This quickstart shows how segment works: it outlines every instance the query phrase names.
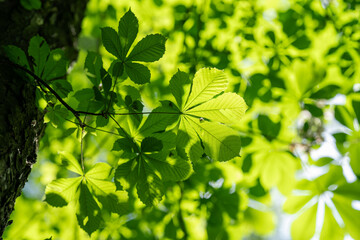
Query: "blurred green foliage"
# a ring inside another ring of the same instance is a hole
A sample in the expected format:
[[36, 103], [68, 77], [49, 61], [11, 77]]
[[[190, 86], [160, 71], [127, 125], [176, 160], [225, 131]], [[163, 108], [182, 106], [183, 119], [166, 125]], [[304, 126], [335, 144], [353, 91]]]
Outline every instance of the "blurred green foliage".
[[[91, 82], [84, 71], [84, 65], [88, 50], [101, 55], [106, 70], [114, 59], [101, 44], [101, 28], [109, 26], [117, 30], [119, 18], [130, 8], [139, 19], [139, 34], [141, 38], [150, 33], [161, 33], [167, 38], [165, 55], [157, 62], [146, 65], [151, 71], [151, 83], [135, 87], [141, 92], [141, 98], [128, 87], [120, 90], [137, 100], [142, 101], [146, 110], [158, 107], [159, 100], [170, 99], [169, 80], [179, 70], [190, 73], [190, 79], [202, 66], [223, 69], [230, 82], [227, 92], [234, 92], [243, 97], [249, 108], [243, 119], [233, 126], [241, 135], [242, 156], [225, 163], [212, 161], [206, 158], [193, 162], [193, 175], [183, 182], [166, 182], [165, 196], [156, 207], [147, 207], [137, 198], [135, 188], [130, 191], [128, 203], [131, 207], [131, 213], [119, 216], [104, 208], [101, 214], [104, 221], [92, 235], [92, 239], [268, 239], [310, 239], [315, 235], [316, 239], [341, 239], [349, 235], [354, 239], [360, 239], [360, 210], [354, 208], [356, 201], [360, 201], [360, 70], [360, 5], [357, 1], [269, 0], [240, 1], [224, 0], [157, 0], [109, 1], [91, 0], [86, 10], [82, 34], [78, 42], [79, 57], [68, 78], [75, 92], [88, 87]], [[55, 179], [73, 177], [63, 166], [59, 153], [64, 151], [80, 157], [79, 137], [81, 133], [73, 123], [59, 120], [56, 128], [49, 125], [41, 142], [38, 160], [22, 196], [17, 201], [12, 218], [14, 222], [5, 233], [4, 239], [90, 239], [78, 225], [74, 212], [76, 201], [63, 208], [54, 208], [42, 202], [46, 185]], [[111, 152], [117, 137], [103, 132], [87, 130], [84, 149], [85, 163], [90, 166], [97, 162], [106, 162], [116, 167], [121, 153]], [[65, 99], [73, 107], [79, 102], [71, 94]], [[89, 115], [85, 121], [100, 121]]]

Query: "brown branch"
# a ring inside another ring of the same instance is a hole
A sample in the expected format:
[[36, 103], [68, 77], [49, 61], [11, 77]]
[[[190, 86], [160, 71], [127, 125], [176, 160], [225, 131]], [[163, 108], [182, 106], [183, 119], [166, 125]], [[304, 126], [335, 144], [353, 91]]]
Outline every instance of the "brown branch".
[[79, 122], [80, 126], [83, 126], [83, 122], [81, 120], [79, 116], [79, 113], [66, 103], [57, 93], [51, 86], [39, 77], [32, 72], [26, 68], [22, 66], [8, 60], [6, 61], [2, 61], [5, 62], [7, 64], [12, 66], [28, 74], [34, 78], [39, 85], [40, 85], [40, 83], [46, 87], [64, 106], [66, 108], [71, 112], [72, 112], [75, 117]]

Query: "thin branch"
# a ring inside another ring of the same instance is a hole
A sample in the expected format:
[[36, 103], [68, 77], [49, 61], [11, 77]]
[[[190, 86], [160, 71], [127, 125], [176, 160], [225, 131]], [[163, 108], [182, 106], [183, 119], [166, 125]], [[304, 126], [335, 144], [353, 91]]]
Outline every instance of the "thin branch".
[[95, 113], [84, 111], [75, 111], [79, 114], [82, 114], [98, 116], [104, 116], [108, 114], [113, 115], [125, 115], [123, 116], [132, 115], [139, 115], [156, 114], [175, 114], [177, 115], [181, 113], [177, 112], [137, 112], [119, 113], [115, 113], [117, 112], [111, 113], [112, 112], [106, 113]]
[[[84, 124], [84, 127], [92, 129], [98, 131], [114, 135], [118, 136], [122, 136], [119, 134], [114, 132], [108, 131], [103, 129], [90, 126], [91, 125]], [[74, 124], [78, 126], [79, 126], [79, 123], [73, 121], [65, 118], [65, 120]]]
[[66, 108], [71, 112], [72, 112], [75, 117], [79, 122], [81, 126], [83, 126], [83, 122], [81, 120], [79, 116], [79, 113], [66, 103], [57, 93], [51, 86], [39, 77], [32, 72], [26, 68], [22, 66], [8, 60], [4, 62], [28, 74], [34, 78], [38, 84], [40, 83], [46, 87], [64, 106]]
[[84, 125], [81, 130], [81, 164], [83, 172], [85, 171], [84, 165], [84, 161], [83, 146], [83, 139], [84, 135], [83, 137], [84, 131]]

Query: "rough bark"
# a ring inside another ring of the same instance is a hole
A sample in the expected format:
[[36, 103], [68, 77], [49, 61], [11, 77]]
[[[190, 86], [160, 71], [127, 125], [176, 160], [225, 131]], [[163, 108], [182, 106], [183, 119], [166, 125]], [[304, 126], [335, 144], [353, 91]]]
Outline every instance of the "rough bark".
[[[36, 108], [35, 99], [35, 86], [30, 84], [25, 75], [5, 64], [0, 64], [0, 71], [0, 194], [0, 240], [6, 226], [10, 224], [9, 219], [11, 213], [14, 209], [15, 200], [20, 194], [31, 171], [32, 166], [36, 161], [36, 153], [38, 143], [45, 126], [43, 122], [43, 113]], [[0, 45], [15, 45], [21, 48], [26, 52], [29, 41], [31, 37], [38, 34], [46, 39], [51, 48], [63, 48], [71, 61], [77, 57], [76, 44], [87, 2], [83, 0], [63, 0], [59, 1], [49, 0], [42, 0], [42, 8], [38, 10], [28, 11], [21, 6], [20, 1], [8, 0], [0, 3]]]

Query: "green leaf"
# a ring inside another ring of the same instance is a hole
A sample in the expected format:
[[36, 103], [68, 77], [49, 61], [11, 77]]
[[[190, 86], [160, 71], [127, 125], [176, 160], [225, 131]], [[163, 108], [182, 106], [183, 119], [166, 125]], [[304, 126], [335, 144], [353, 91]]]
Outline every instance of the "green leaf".
[[199, 119], [192, 117], [186, 117], [186, 121], [192, 126], [202, 140], [206, 154], [216, 161], [226, 161], [230, 160], [235, 157], [240, 156], [241, 143], [241, 139], [238, 133], [234, 130], [224, 125], [210, 122], [202, 121]]
[[137, 188], [137, 192], [140, 199], [143, 203], [149, 206], [155, 206], [161, 201], [163, 194], [164, 196], [163, 188], [163, 184], [161, 180], [151, 167], [147, 164], [145, 160], [141, 159], [140, 160], [139, 173], [138, 177]]
[[305, 34], [299, 37], [293, 42], [292, 43], [293, 46], [301, 50], [303, 50], [309, 47], [311, 43], [311, 41]]
[[223, 123], [237, 123], [245, 114], [247, 107], [245, 102], [242, 97], [241, 97], [235, 93], [225, 93], [216, 98], [214, 98], [209, 101], [195, 107], [185, 112], [192, 115]]
[[283, 206], [283, 210], [287, 213], [292, 214], [294, 214], [302, 209], [306, 204], [308, 202], [315, 196], [311, 195], [302, 195], [298, 196], [296, 195], [292, 195], [288, 197], [287, 197], [286, 201]]
[[17, 64], [25, 67], [28, 69], [30, 69], [28, 61], [24, 51], [18, 47], [11, 45], [6, 45], [8, 46], [3, 46], [2, 49], [3, 49], [5, 54], [9, 59], [11, 61]]
[[115, 141], [113, 146], [112, 151], [118, 151], [133, 152], [136, 146], [135, 145], [130, 139], [126, 138], [120, 138]]
[[138, 179], [138, 170], [139, 166], [137, 160], [138, 158], [136, 154], [132, 153], [133, 154], [126, 154], [126, 155], [122, 157], [124, 158], [119, 160], [118, 166], [115, 172], [115, 183], [118, 190], [127, 189], [128, 189], [132, 186], [134, 186]]
[[109, 164], [101, 162], [100, 163], [96, 163], [90, 170], [86, 172], [85, 177], [88, 178], [104, 180], [109, 178], [111, 174], [112, 168]]
[[116, 191], [116, 187], [114, 183], [109, 181], [102, 180], [90, 178], [88, 178], [88, 184], [96, 197], [102, 205], [105, 208], [112, 212], [120, 214], [124, 214], [124, 213], [128, 212], [129, 207], [127, 202], [128, 200], [128, 196], [126, 192], [124, 191]]
[[197, 105], [204, 102], [208, 101], [214, 97], [215, 95], [219, 94], [224, 91], [227, 87], [228, 82], [225, 76], [224, 72], [214, 68], [204, 68], [196, 72], [193, 82], [190, 95], [185, 105], [184, 109], [188, 110], [188, 109]]
[[41, 8], [41, 4], [42, 5], [40, 0], [21, 0], [20, 2], [23, 7], [28, 10], [37, 10]]
[[336, 194], [334, 194], [334, 196], [332, 200], [341, 217], [345, 224], [345, 228], [350, 235], [355, 239], [360, 239], [360, 233], [359, 229], [360, 221], [360, 212], [359, 210], [355, 210], [352, 206], [352, 199], [342, 195]]
[[79, 162], [73, 155], [66, 152], [60, 152], [59, 155], [61, 159], [62, 163], [68, 170], [78, 174], [81, 175], [83, 175], [83, 171], [81, 167]]
[[161, 151], [163, 147], [162, 141], [154, 137], [147, 137], [143, 139], [141, 143], [141, 152], [154, 152]]
[[87, 75], [90, 80], [94, 85], [95, 86], [99, 86], [101, 77], [100, 73], [100, 69], [102, 69], [103, 65], [102, 59], [100, 55], [94, 52], [88, 52], [88, 54], [85, 60], [85, 64], [84, 65], [85, 69], [87, 69]]
[[48, 57], [50, 53], [50, 49], [44, 38], [43, 38], [39, 36], [35, 36], [31, 38], [29, 45], [28, 52], [29, 56], [33, 58], [34, 68], [34, 72], [37, 76], [41, 77], [44, 69], [47, 58]]
[[315, 92], [310, 95], [310, 98], [317, 99], [329, 99], [334, 97], [337, 93], [340, 88], [339, 86], [335, 85], [328, 85]]
[[45, 114], [44, 121], [45, 123], [50, 122], [56, 128], [61, 124], [63, 123], [68, 114], [68, 110], [61, 106], [61, 105], [57, 105], [54, 107], [49, 109], [49, 111]]
[[102, 78], [102, 84], [105, 95], [108, 95], [112, 85], [112, 79], [110, 75], [106, 72]]
[[188, 157], [192, 160], [199, 160], [203, 154], [204, 150], [200, 142], [199, 136], [198, 134], [192, 126], [187, 119], [184, 119], [180, 121], [179, 128], [176, 140], [176, 148], [179, 155], [184, 158], [188, 158]]
[[101, 215], [101, 210], [93, 196], [90, 192], [87, 186], [83, 183], [80, 188], [80, 193], [79, 202], [77, 206], [77, 212], [76, 214], [79, 226], [83, 229], [91, 236], [92, 233], [98, 229], [99, 229], [101, 222], [103, 221]]
[[153, 137], [157, 139], [161, 140], [163, 147], [164, 151], [166, 149], [172, 149], [176, 147], [176, 134], [173, 132], [167, 131], [165, 132], [155, 133], [150, 136]]
[[150, 165], [159, 172], [161, 176], [164, 181], [182, 181], [188, 178], [192, 171], [192, 167], [190, 161], [188, 161], [172, 154], [169, 155], [169, 151], [163, 151], [159, 153], [149, 154], [145, 155], [146, 161]]
[[177, 121], [178, 117], [177, 111], [172, 108], [168, 107], [157, 107], [159, 108], [155, 108], [152, 112], [147, 118], [143, 125], [142, 125], [138, 131], [138, 134], [140, 134], [145, 137], [146, 136], [148, 136], [153, 133], [161, 131], [166, 129], [166, 127], [172, 124]]
[[258, 125], [259, 129], [266, 138], [271, 141], [277, 137], [280, 131], [281, 127], [281, 122], [276, 122], [278, 123], [273, 122], [268, 116], [260, 114], [258, 117]]
[[360, 122], [360, 101], [352, 100], [352, 102], [351, 103], [357, 119], [358, 119], [358, 122]]
[[118, 29], [118, 33], [120, 38], [121, 44], [122, 45], [124, 50], [122, 52], [121, 59], [124, 60], [128, 52], [138, 33], [139, 24], [137, 19], [133, 12], [130, 9], [129, 11], [125, 13], [123, 17], [120, 19]]
[[330, 239], [344, 239], [345, 232], [344, 229], [339, 226], [335, 218], [332, 213], [331, 209], [326, 205], [325, 206], [325, 210], [324, 221], [323, 226], [321, 232], [320, 239], [325, 239], [323, 240]]
[[343, 196], [352, 200], [360, 200], [360, 181], [356, 181], [356, 182], [344, 184], [340, 185], [334, 192], [336, 194]]
[[109, 73], [110, 71], [112, 75], [115, 80], [119, 77], [121, 77], [123, 75], [124, 71], [124, 65], [123, 63], [118, 61], [119, 60], [114, 60], [116, 61], [113, 61], [109, 69]]
[[45, 194], [46, 196], [45, 201], [52, 206], [57, 207], [61, 207], [65, 206], [71, 201], [75, 198], [77, 192], [82, 179], [81, 177], [78, 177], [74, 178], [64, 178], [56, 179], [46, 186]]
[[113, 29], [109, 27], [103, 27], [105, 28], [101, 28], [102, 40], [104, 46], [107, 51], [118, 58], [121, 58], [122, 52], [122, 50], [120, 40], [116, 31]]
[[291, 229], [291, 233], [292, 239], [296, 240], [311, 239], [315, 233], [316, 217], [317, 208], [318, 204], [315, 204], [300, 215], [292, 224]]
[[72, 85], [66, 80], [64, 79], [61, 79], [57, 80], [51, 81], [51, 84], [50, 84], [53, 88], [58, 94], [60, 97], [65, 98], [67, 97], [69, 93], [73, 91]]
[[166, 40], [165, 37], [159, 34], [152, 34], [145, 37], [142, 40], [136, 44], [134, 48], [126, 59], [127, 63], [128, 61], [132, 61], [153, 62], [159, 60], [163, 55], [165, 51], [165, 44]]
[[125, 65], [125, 70], [129, 77], [134, 83], [139, 84], [144, 84], [150, 82], [150, 76], [151, 78], [150, 70], [145, 66], [141, 64], [137, 63], [127, 62]]
[[100, 115], [96, 117], [96, 127], [102, 127], [106, 126], [109, 122], [109, 118], [104, 118], [106, 117]]
[[51, 51], [49, 56], [45, 64], [44, 69], [42, 76], [43, 81], [44, 80], [48, 80], [56, 78], [65, 76], [67, 71], [67, 61], [65, 58], [63, 51], [60, 49], [56, 49]]
[[169, 85], [170, 90], [175, 99], [177, 103], [178, 109], [183, 110], [184, 105], [187, 100], [188, 97], [190, 92], [191, 82], [189, 78], [188, 74], [179, 70], [171, 79]]

